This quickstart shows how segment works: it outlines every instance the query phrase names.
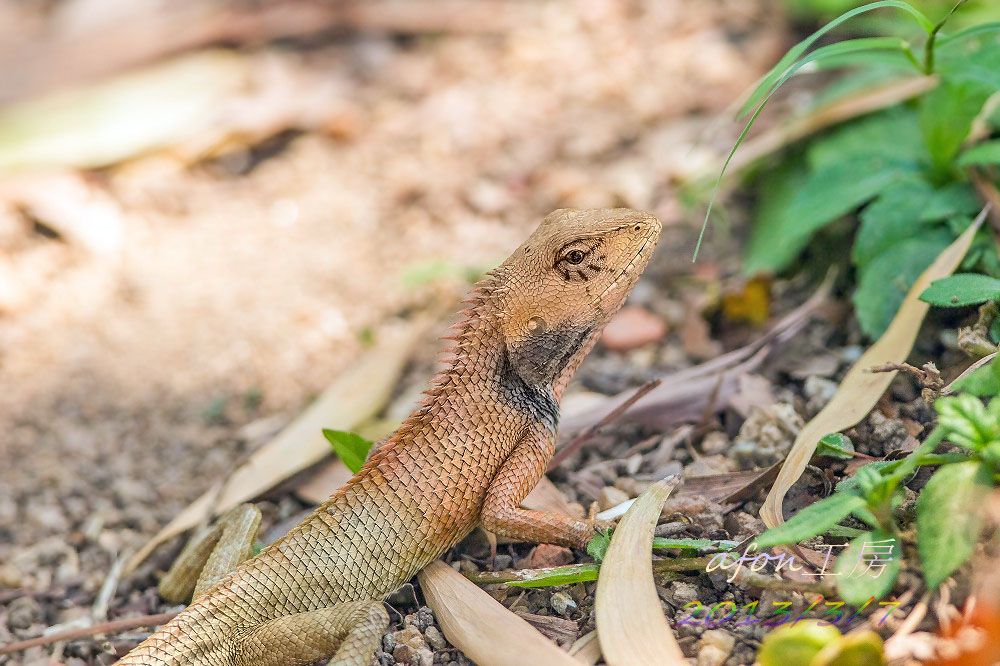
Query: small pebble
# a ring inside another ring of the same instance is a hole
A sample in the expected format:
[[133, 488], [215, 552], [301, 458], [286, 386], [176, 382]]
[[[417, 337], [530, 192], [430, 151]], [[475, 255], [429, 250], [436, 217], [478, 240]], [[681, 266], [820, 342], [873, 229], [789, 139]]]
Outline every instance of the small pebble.
[[561, 616], [566, 617], [576, 609], [577, 605], [575, 601], [570, 595], [565, 592], [560, 591], [552, 594], [549, 601], [549, 605]]
[[699, 588], [692, 584], [681, 581], [675, 581], [669, 585], [668, 592], [672, 598], [674, 603], [682, 606], [690, 602], [698, 600]]
[[598, 505], [601, 511], [609, 509], [628, 500], [629, 496], [624, 491], [612, 486], [607, 486], [602, 488], [597, 497]]
[[601, 341], [606, 348], [615, 351], [627, 351], [662, 339], [668, 330], [664, 321], [644, 308], [637, 306], [626, 306], [620, 310], [606, 326], [601, 337]]
[[532, 550], [526, 558], [519, 563], [519, 566], [523, 568], [542, 568], [558, 566], [569, 564], [573, 562], [574, 558], [572, 551], [567, 548], [550, 544], [541, 544], [532, 549]]
[[425, 632], [424, 636], [427, 642], [432, 649], [440, 651], [445, 649], [447, 646], [445, 639], [437, 627], [433, 626], [429, 626]]

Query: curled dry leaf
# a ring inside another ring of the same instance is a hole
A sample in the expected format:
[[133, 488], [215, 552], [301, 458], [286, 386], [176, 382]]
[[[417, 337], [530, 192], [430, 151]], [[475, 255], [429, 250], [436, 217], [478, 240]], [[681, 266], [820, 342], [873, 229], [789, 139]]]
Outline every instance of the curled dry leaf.
[[680, 481], [679, 477], [671, 477], [652, 486], [635, 501], [615, 531], [600, 570], [595, 602], [596, 626], [604, 658], [610, 666], [679, 665], [687, 663], [664, 616], [654, 583], [651, 556], [654, 530], [664, 502]]
[[831, 401], [799, 433], [762, 507], [760, 515], [767, 527], [772, 528], [783, 522], [782, 501], [787, 491], [802, 474], [820, 439], [827, 434], [841, 431], [858, 423], [868, 414], [891, 383], [897, 372], [872, 372], [870, 368], [891, 363], [901, 363], [909, 354], [929, 305], [919, 300], [919, 295], [935, 280], [951, 274], [960, 263], [985, 217], [985, 209], [964, 233], [942, 252], [932, 264], [923, 272], [911, 288], [886, 332], [874, 343], [848, 371]]
[[601, 660], [603, 656], [601, 650], [596, 630], [588, 633], [582, 636], [573, 643], [569, 650], [569, 654], [582, 663], [588, 666], [592, 666]]
[[224, 512], [243, 502], [251, 499], [331, 454], [332, 450], [322, 433], [323, 427], [350, 430], [379, 411], [386, 402], [417, 342], [428, 328], [428, 319], [420, 318], [393, 326], [387, 326], [376, 342], [354, 365], [335, 380], [313, 404], [273, 439], [259, 449], [225, 481], [221, 489], [208, 491], [192, 503], [146, 544], [129, 562], [126, 571], [132, 571], [160, 544], [202, 522], [207, 516]]
[[579, 666], [579, 662], [555, 645], [524, 620], [516, 615], [459, 573], [439, 560], [432, 563], [418, 574], [420, 586], [446, 638], [477, 664], [484, 666], [520, 666], [524, 664], [545, 664], [549, 666]]

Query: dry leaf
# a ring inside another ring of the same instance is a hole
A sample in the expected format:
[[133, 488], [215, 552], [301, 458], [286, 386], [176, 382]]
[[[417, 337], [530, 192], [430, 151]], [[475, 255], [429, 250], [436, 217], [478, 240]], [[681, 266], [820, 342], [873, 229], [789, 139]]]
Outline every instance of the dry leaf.
[[767, 321], [770, 315], [771, 305], [771, 278], [766, 276], [760, 276], [749, 279], [739, 290], [722, 295], [722, 311], [726, 319], [735, 322], [747, 322], [754, 325], [761, 325]]
[[911, 288], [888, 329], [861, 357], [848, 371], [831, 401], [799, 433], [759, 513], [766, 526], [772, 528], [783, 522], [782, 501], [787, 491], [802, 474], [820, 439], [827, 434], [841, 431], [856, 424], [866, 416], [889, 386], [897, 371], [873, 373], [869, 368], [890, 363], [902, 363], [909, 354], [929, 305], [918, 298], [931, 282], [951, 274], [960, 263], [985, 216], [985, 210], [966, 231], [938, 256], [934, 263], [923, 272]]
[[623, 518], [613, 536], [599, 573], [595, 604], [596, 625], [602, 651], [609, 666], [640, 666], [687, 665], [686, 661], [664, 616], [653, 579], [651, 555], [654, 531], [664, 502], [680, 481], [679, 477], [673, 477], [652, 486], [638, 498]]
[[[786, 315], [765, 334], [752, 343], [741, 348], [728, 352], [699, 365], [662, 376], [660, 385], [636, 401], [622, 414], [621, 421], [640, 423], [654, 429], [666, 430], [680, 422], [697, 421], [703, 417], [707, 407], [723, 410], [740, 390], [740, 378], [760, 366], [774, 350], [799, 333], [819, 306], [824, 303], [832, 283], [828, 278], [810, 299]], [[565, 410], [560, 421], [560, 444], [565, 444], [577, 433], [597, 423], [632, 397], [635, 391], [630, 389], [601, 400], [587, 396], [585, 404]]]
[[323, 427], [350, 430], [379, 411], [384, 406], [416, 343], [428, 328], [429, 319], [421, 318], [385, 328], [379, 335], [376, 344], [364, 353], [361, 359], [333, 382], [316, 401], [274, 439], [253, 453], [250, 459], [232, 473], [220, 490], [207, 492], [191, 504], [139, 551], [128, 564], [127, 571], [131, 571], [147, 557], [156, 546], [198, 524], [211, 514], [218, 514], [259, 495], [289, 477], [307, 468], [332, 453], [331, 447], [322, 434]]
[[603, 658], [596, 630], [588, 633], [576, 640], [570, 648], [569, 654], [579, 661], [589, 666], [593, 666]]
[[548, 666], [580, 666], [578, 662], [547, 639], [523, 619], [516, 615], [459, 573], [442, 562], [436, 560], [418, 574], [420, 586], [446, 638], [479, 666], [522, 666], [526, 664], [544, 664]]

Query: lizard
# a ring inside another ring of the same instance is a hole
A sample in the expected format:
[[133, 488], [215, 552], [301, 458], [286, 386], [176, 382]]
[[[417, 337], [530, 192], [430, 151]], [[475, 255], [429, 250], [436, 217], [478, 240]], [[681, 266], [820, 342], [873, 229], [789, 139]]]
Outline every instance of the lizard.
[[522, 541], [582, 548], [594, 536], [596, 521], [519, 507], [521, 502], [541, 478], [554, 452], [560, 399], [574, 373], [645, 268], [659, 239], [661, 224], [653, 214], [622, 208], [585, 210], [559, 209], [549, 214], [511, 256], [474, 285], [450, 340], [450, 350], [416, 410], [371, 454], [359, 472], [292, 530], [251, 558], [250, 549], [260, 519], [258, 510], [241, 508], [225, 516], [207, 537], [193, 540], [186, 549], [204, 570], [195, 584], [190, 565], [170, 581], [175, 596], [195, 594], [189, 606], [117, 662], [124, 666], [279, 666], [311, 663], [328, 657], [339, 666], [367, 666], [390, 622], [382, 600], [479, 526], [498, 535]]

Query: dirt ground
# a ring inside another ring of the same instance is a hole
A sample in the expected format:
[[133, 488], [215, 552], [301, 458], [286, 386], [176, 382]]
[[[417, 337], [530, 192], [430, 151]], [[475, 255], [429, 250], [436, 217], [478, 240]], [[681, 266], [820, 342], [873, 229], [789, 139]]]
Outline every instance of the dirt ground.
[[[115, 562], [140, 545], [265, 438], [260, 434], [293, 417], [358, 354], [369, 331], [453, 277], [500, 261], [550, 209], [622, 205], [654, 211], [669, 226], [656, 263], [635, 297], [679, 330], [687, 325], [682, 302], [662, 284], [687, 268], [698, 215], [684, 210], [677, 198], [676, 176], [707, 165], [726, 139], [712, 135], [714, 117], [776, 60], [788, 39], [771, 2], [681, 0], [606, 2], [554, 2], [537, 5], [536, 21], [497, 35], [395, 37], [357, 32], [305, 50], [282, 50], [294, 66], [332, 81], [340, 97], [323, 131], [283, 133], [266, 143], [193, 164], [164, 151], [84, 175], [82, 183], [123, 220], [120, 239], [101, 253], [78, 243], [16, 204], [0, 206], [0, 541], [0, 642], [36, 635], [41, 628], [84, 617]], [[609, 392], [636, 385], [653, 370], [675, 369], [698, 361], [676, 333], [658, 346], [627, 355], [600, 350], [583, 375], [588, 388]], [[142, 629], [107, 643], [81, 641], [0, 658], [0, 664], [103, 663], [142, 636]], [[107, 615], [157, 611], [152, 572], [170, 561], [166, 551], [134, 579], [122, 581]], [[721, 223], [711, 233], [708, 260], [691, 272], [725, 278], [711, 254], [731, 251], [728, 227]], [[291, 498], [272, 498], [265, 508], [270, 525], [303, 508]], [[412, 606], [407, 626], [416, 626], [434, 648], [431, 623]], [[571, 474], [560, 479], [571, 500], [590, 501]], [[435, 649], [435, 664], [460, 658], [455, 650]], [[379, 659], [394, 664], [395, 646], [389, 641]], [[732, 653], [730, 664], [746, 658], [746, 651]]]

